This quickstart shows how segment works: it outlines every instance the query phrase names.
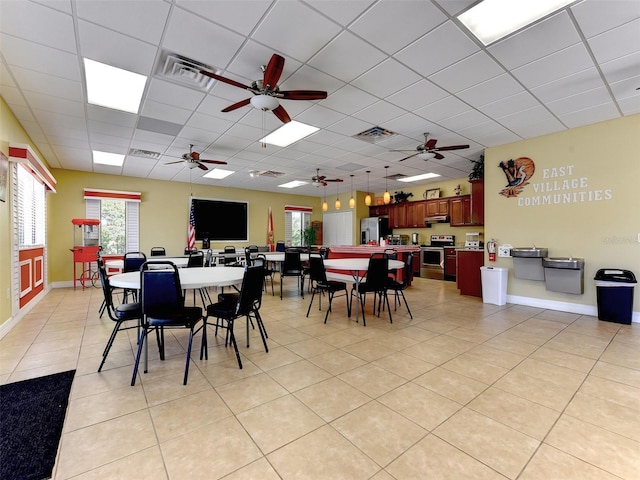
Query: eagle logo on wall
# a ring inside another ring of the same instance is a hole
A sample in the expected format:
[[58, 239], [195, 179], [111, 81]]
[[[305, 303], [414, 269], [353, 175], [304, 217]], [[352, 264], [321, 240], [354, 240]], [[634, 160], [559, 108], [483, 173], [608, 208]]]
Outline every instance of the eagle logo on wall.
[[499, 166], [503, 171], [506, 177], [508, 184], [498, 193], [508, 198], [518, 196], [523, 190], [524, 186], [529, 185], [529, 180], [533, 175], [535, 171], [535, 165], [532, 159], [525, 157], [520, 157], [515, 160], [511, 159], [507, 161], [500, 161]]

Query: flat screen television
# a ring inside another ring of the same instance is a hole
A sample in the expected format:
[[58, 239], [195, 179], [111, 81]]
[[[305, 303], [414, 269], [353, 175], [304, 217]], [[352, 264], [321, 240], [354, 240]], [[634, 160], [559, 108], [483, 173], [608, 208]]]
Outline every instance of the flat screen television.
[[195, 234], [196, 240], [204, 240], [208, 239], [210, 242], [221, 241], [248, 241], [248, 202], [211, 199], [194, 197], [192, 199], [195, 227]]

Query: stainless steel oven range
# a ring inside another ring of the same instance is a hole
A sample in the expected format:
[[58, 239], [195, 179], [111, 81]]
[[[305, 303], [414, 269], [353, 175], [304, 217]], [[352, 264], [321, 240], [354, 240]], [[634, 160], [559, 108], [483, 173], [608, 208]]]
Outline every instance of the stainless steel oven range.
[[430, 245], [425, 245], [421, 246], [420, 259], [420, 276], [424, 278], [444, 280], [445, 254], [445, 247], [451, 247], [455, 246], [455, 235], [430, 235]]

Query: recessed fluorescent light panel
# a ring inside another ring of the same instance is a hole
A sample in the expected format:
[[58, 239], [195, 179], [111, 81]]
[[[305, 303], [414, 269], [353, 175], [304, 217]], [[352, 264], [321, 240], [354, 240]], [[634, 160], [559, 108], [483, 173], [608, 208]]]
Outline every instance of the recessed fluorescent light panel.
[[122, 167], [124, 161], [125, 155], [105, 152], [99, 151], [92, 151], [93, 155], [93, 161], [95, 164], [99, 164]]
[[525, 1], [503, 0], [484, 0], [457, 17], [484, 45], [488, 45], [566, 6], [576, 0], [529, 0]]
[[202, 177], [216, 179], [222, 179], [236, 172], [218, 168], [214, 168], [214, 169], [210, 171]]
[[136, 114], [139, 109], [147, 78], [148, 77], [85, 58], [84, 59], [87, 89], [87, 101], [92, 104]]
[[295, 180], [284, 184], [278, 185], [278, 187], [285, 188], [295, 188], [304, 185], [305, 185], [309, 182], [303, 181]]
[[296, 121], [292, 121], [285, 124], [270, 134], [261, 139], [260, 142], [282, 147], [285, 147], [319, 130], [319, 128], [308, 125]]
[[398, 179], [398, 181], [405, 182], [412, 182], [433, 178], [440, 177], [440, 175], [439, 174], [431, 173], [428, 173], [424, 174], [401, 178]]

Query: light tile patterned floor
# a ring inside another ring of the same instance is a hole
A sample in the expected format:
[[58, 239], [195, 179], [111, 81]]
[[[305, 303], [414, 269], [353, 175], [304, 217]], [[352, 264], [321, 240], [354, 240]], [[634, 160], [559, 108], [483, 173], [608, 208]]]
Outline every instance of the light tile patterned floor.
[[222, 339], [210, 340], [209, 361], [199, 361], [200, 335], [195, 338], [188, 386], [182, 385], [186, 332], [167, 333], [167, 359], [161, 363], [152, 347], [148, 374], [141, 374], [135, 387], [129, 386], [135, 347], [135, 329], [119, 334], [102, 374], [96, 371], [113, 322], [97, 315], [102, 298], [101, 290], [53, 289], [0, 343], [0, 381], [4, 383], [77, 368], [54, 478], [117, 479], [378, 479], [640, 479], [640, 326], [601, 322], [592, 317], [522, 306], [483, 304], [479, 298], [459, 296], [454, 283], [417, 279], [406, 294], [415, 319], [411, 320], [403, 306], [398, 308], [390, 325], [385, 311], [380, 318], [371, 315], [367, 305], [367, 327], [347, 318], [344, 300], [338, 298], [326, 325], [315, 303], [309, 318], [304, 317], [310, 296], [298, 297], [293, 281], [285, 282], [285, 299], [264, 295], [262, 313], [269, 336], [270, 353], [265, 353], [256, 331], [251, 331], [251, 348], [244, 346], [245, 322], [236, 326], [245, 369], [239, 370], [231, 349], [223, 347]]

